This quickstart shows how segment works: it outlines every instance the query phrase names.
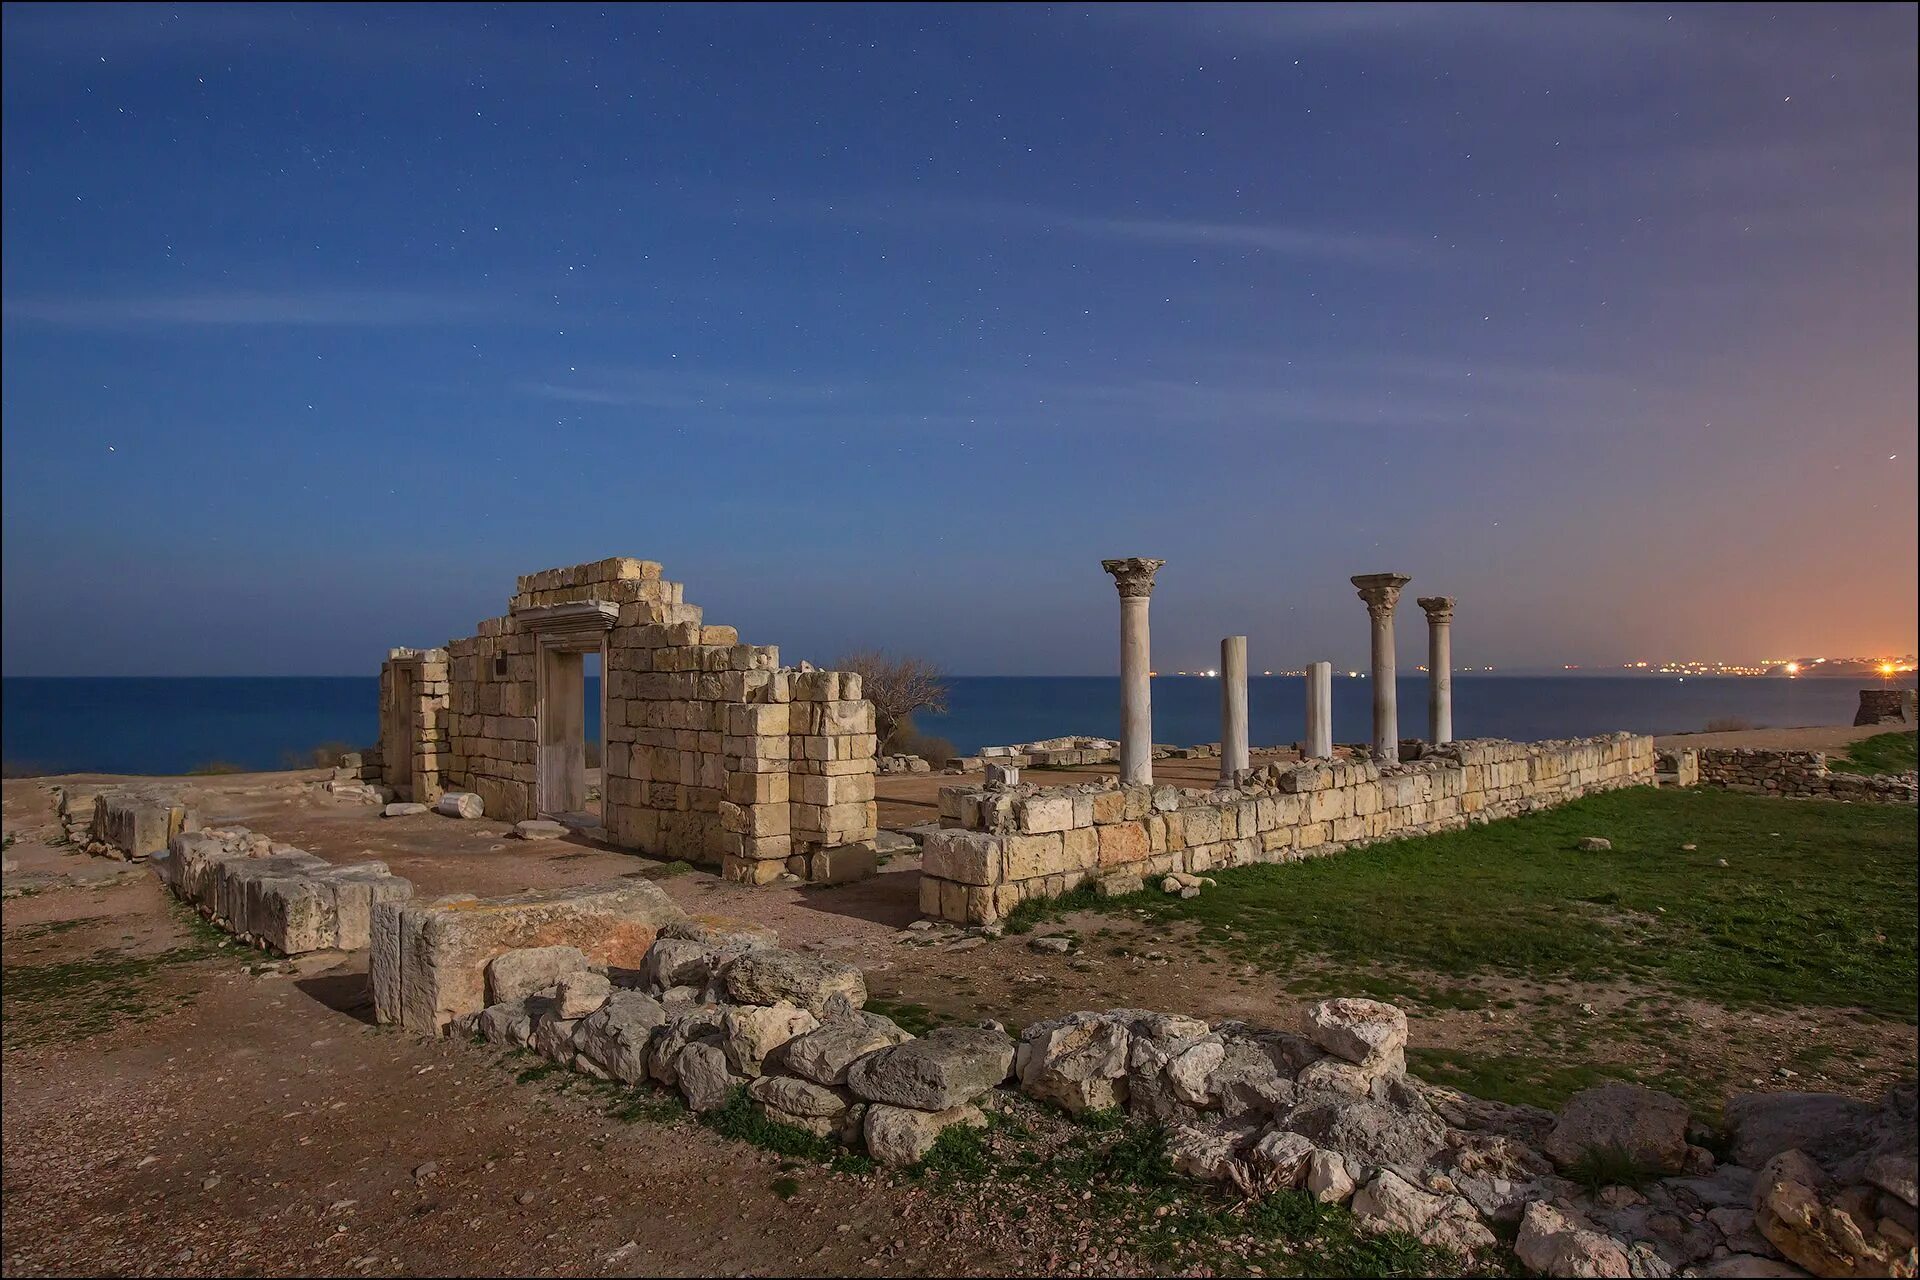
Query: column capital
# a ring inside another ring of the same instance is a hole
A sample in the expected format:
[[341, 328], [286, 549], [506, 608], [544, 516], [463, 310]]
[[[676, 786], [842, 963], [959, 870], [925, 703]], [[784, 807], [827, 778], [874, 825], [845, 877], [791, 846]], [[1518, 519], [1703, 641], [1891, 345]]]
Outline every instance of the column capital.
[[1134, 558], [1106, 559], [1102, 561], [1102, 568], [1114, 577], [1118, 593], [1122, 598], [1151, 596], [1155, 584], [1154, 576], [1166, 563], [1164, 559]]
[[1350, 579], [1357, 589], [1359, 596], [1366, 604], [1369, 614], [1377, 620], [1391, 616], [1396, 607], [1402, 589], [1411, 580], [1410, 575], [1390, 573], [1356, 575]]
[[1452, 621], [1455, 602], [1453, 597], [1436, 596], [1418, 598], [1417, 603], [1425, 612], [1430, 624], [1446, 624]]

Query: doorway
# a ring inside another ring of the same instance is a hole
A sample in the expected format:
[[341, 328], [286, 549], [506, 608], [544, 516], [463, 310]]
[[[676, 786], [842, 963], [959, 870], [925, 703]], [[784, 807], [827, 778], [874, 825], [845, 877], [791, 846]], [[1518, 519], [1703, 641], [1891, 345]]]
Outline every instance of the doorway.
[[413, 800], [413, 764], [418, 736], [415, 726], [417, 710], [417, 666], [410, 661], [399, 661], [390, 666], [390, 702], [386, 708], [381, 735], [383, 780], [399, 800]]
[[543, 637], [539, 651], [538, 708], [538, 773], [540, 814], [579, 831], [601, 826], [599, 788], [592, 785], [604, 756], [603, 703], [604, 639], [603, 635]]

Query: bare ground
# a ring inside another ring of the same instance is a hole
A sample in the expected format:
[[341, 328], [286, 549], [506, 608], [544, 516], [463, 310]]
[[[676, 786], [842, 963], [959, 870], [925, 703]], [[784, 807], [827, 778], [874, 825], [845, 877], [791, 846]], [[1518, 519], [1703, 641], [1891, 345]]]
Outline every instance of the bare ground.
[[[795, 1167], [682, 1119], [623, 1121], [585, 1089], [516, 1077], [525, 1064], [465, 1045], [427, 1042], [369, 1025], [363, 955], [312, 957], [288, 967], [210, 940], [146, 873], [56, 847], [47, 780], [8, 780], [0, 791], [12, 857], [41, 889], [5, 902], [4, 1227], [0, 1250], [8, 1274], [111, 1273], [941, 1274], [1135, 1270], [1135, 1259], [1105, 1251], [1074, 1216], [966, 1203], [899, 1179]], [[574, 838], [542, 844], [508, 839], [502, 823], [425, 816], [390, 820], [319, 791], [310, 772], [185, 779], [210, 822], [239, 822], [338, 862], [380, 857], [426, 896], [459, 890], [486, 894], [645, 875], [691, 910], [766, 922], [791, 946], [825, 950], [865, 968], [876, 999], [920, 1017], [1023, 1023], [1071, 1009], [1140, 1006], [1297, 1027], [1307, 1003], [1344, 992], [1341, 974], [1308, 955], [1278, 975], [1124, 916], [1086, 914], [1042, 930], [1077, 935], [1072, 954], [1036, 953], [1022, 936], [910, 946], [901, 931], [917, 917], [917, 858], [895, 858], [872, 880], [848, 886], [747, 888]], [[1646, 996], [1630, 987], [1508, 981], [1480, 983], [1494, 1008], [1414, 1008], [1413, 1046], [1497, 1058], [1572, 1054], [1654, 1075], [1689, 1073], [1746, 1087], [1831, 1088], [1868, 1095], [1913, 1066], [1914, 1028], [1825, 1010], [1733, 1011], [1701, 1001], [1660, 1000], [1633, 1037], [1594, 1037], [1582, 1027]], [[925, 821], [944, 777], [883, 778], [883, 823]], [[1202, 786], [1216, 761], [1164, 762], [1162, 777]], [[104, 963], [107, 979], [89, 987], [87, 965]], [[13, 991], [54, 992], [26, 1008]], [[102, 987], [119, 999], [101, 1014]]]

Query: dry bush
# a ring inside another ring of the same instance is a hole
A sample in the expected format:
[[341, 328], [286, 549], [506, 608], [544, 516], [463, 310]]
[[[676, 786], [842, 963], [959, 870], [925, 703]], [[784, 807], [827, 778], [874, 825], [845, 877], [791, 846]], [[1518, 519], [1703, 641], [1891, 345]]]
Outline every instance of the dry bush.
[[898, 723], [887, 753], [919, 756], [935, 767], [942, 767], [959, 754], [953, 743], [949, 740], [939, 736], [923, 734], [914, 727], [909, 719]]
[[948, 689], [938, 667], [925, 660], [907, 656], [896, 656], [881, 650], [860, 650], [847, 655], [834, 664], [837, 670], [854, 672], [862, 676], [862, 696], [875, 707], [876, 727], [881, 754], [894, 754], [901, 750], [894, 739], [904, 729], [910, 730], [910, 717], [916, 712], [943, 713], [947, 707]]

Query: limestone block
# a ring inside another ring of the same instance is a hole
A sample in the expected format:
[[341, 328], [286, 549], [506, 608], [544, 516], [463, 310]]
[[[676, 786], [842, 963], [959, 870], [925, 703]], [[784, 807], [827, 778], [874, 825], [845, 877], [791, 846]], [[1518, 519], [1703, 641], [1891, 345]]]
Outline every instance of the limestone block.
[[445, 792], [433, 806], [436, 812], [446, 816], [467, 819], [477, 819], [485, 815], [485, 805], [481, 796], [472, 792]]
[[428, 903], [380, 903], [373, 905], [373, 959], [376, 1017], [429, 1034], [440, 1034], [454, 1018], [485, 1008], [485, 970], [494, 956], [516, 948], [568, 945], [578, 948], [591, 962], [638, 969], [661, 926], [685, 918], [679, 908], [652, 882], [621, 880], [598, 885], [545, 890], [492, 899], [459, 896]]
[[1098, 866], [1113, 867], [1143, 860], [1150, 854], [1150, 846], [1146, 825], [1142, 822], [1135, 821], [1105, 825], [1097, 828]]
[[818, 850], [809, 855], [806, 879], [814, 883], [831, 884], [846, 883], [875, 875], [878, 870], [878, 855], [874, 844], [863, 842], [836, 846]]
[[1062, 833], [1054, 832], [1040, 835], [1011, 835], [1005, 838], [1004, 863], [1005, 875], [1008, 880], [1018, 881], [1060, 872], [1066, 868]]
[[920, 862], [920, 874], [966, 885], [995, 885], [1004, 878], [1004, 838], [978, 831], [963, 831], [953, 826], [928, 834]]
[[142, 859], [167, 850], [173, 837], [198, 825], [191, 812], [178, 797], [152, 792], [117, 790], [97, 794], [94, 799], [92, 833], [95, 838], [120, 850], [129, 858]]
[[1073, 796], [1058, 794], [1038, 794], [1016, 801], [1015, 815], [1021, 831], [1030, 834], [1061, 832], [1073, 827], [1074, 817]]

